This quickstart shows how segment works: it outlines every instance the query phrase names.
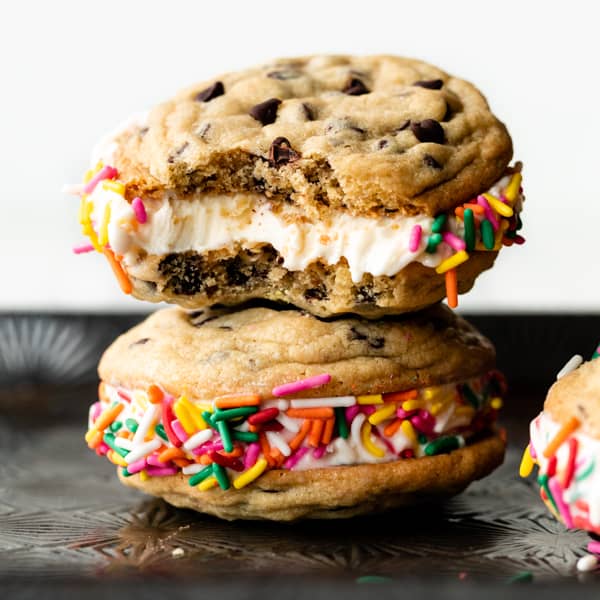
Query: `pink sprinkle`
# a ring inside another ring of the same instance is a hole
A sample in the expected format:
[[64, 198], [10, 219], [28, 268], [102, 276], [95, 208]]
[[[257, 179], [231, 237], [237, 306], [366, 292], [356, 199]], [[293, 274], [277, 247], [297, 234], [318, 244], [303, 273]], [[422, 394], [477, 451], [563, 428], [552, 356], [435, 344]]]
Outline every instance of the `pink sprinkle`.
[[590, 541], [587, 546], [587, 548], [588, 552], [595, 554], [600, 554], [600, 541]]
[[97, 402], [92, 405], [91, 416], [90, 414], [92, 423], [96, 421], [101, 412], [102, 408], [100, 402]]
[[376, 411], [376, 407], [373, 405], [365, 405], [360, 407], [362, 413], [368, 416], [372, 414]]
[[100, 442], [102, 443], [96, 448], [97, 455], [98, 454], [101, 456], [103, 456], [107, 454], [107, 453], [110, 449], [108, 445], [104, 442]]
[[283, 396], [310, 389], [316, 388], [331, 382], [331, 375], [327, 374], [321, 374], [314, 376], [305, 379], [275, 387], [272, 391], [273, 396]]
[[142, 458], [128, 465], [127, 468], [128, 473], [133, 474], [134, 474], [146, 468], [146, 458]]
[[520, 245], [524, 244], [526, 240], [525, 239], [525, 238], [520, 235], [517, 234], [513, 240], [515, 244]]
[[244, 468], [247, 469], [251, 468], [256, 462], [260, 453], [261, 449], [259, 443], [255, 442], [249, 444], [244, 458]]
[[410, 252], [417, 252], [420, 246], [422, 237], [422, 227], [416, 223], [412, 228], [409, 240], [409, 244], [408, 246]]
[[94, 247], [90, 244], [81, 244], [83, 245], [73, 246], [72, 250], [74, 254], [81, 254], [90, 252], [94, 251]]
[[397, 417], [401, 419], [409, 419], [418, 412], [416, 409], [411, 411], [406, 411], [399, 407], [396, 412]]
[[372, 433], [385, 445], [389, 452], [395, 455], [396, 451], [394, 447], [390, 441], [384, 436], [381, 433], [377, 427], [373, 427], [372, 429]]
[[481, 194], [477, 199], [477, 203], [484, 208], [486, 217], [491, 223], [494, 231], [497, 231], [499, 227], [499, 222], [495, 214], [486, 198]]
[[563, 499], [563, 491], [556, 477], [554, 477], [548, 481], [548, 484], [560, 513], [563, 518], [565, 524], [568, 529], [574, 528], [574, 525], [569, 508]]
[[131, 206], [134, 213], [137, 221], [141, 224], [147, 223], [147, 214], [142, 200], [138, 197], [133, 199]]
[[460, 238], [454, 234], [450, 232], [443, 232], [442, 237], [443, 241], [452, 248], [457, 251], [461, 251], [466, 249], [466, 243]]
[[428, 434], [432, 432], [435, 426], [435, 418], [427, 411], [423, 410], [419, 410], [418, 413], [411, 418], [411, 423], [415, 428], [423, 433]]
[[151, 466], [146, 468], [146, 473], [150, 476], [155, 477], [168, 476], [176, 474], [179, 470], [175, 467], [165, 467], [161, 468]]
[[537, 453], [533, 445], [530, 440], [529, 447], [529, 451], [531, 456], [534, 460], [537, 459]]
[[314, 449], [313, 454], [312, 454], [314, 459], [318, 460], [318, 459], [322, 458], [326, 451], [327, 447], [325, 444], [324, 444]]
[[346, 408], [345, 412], [345, 416], [348, 423], [350, 423], [356, 416], [360, 411], [360, 405], [357, 404]]
[[310, 449], [307, 447], [301, 447], [284, 462], [283, 466], [287, 469], [292, 470], [302, 458]]
[[186, 442], [189, 437], [181, 424], [177, 418], [171, 422], [171, 426], [174, 432], [181, 442]]
[[167, 466], [169, 461], [166, 462], [160, 461], [158, 455], [154, 454], [152, 454], [146, 458], [147, 464], [152, 466], [159, 467], [163, 467]]
[[193, 449], [192, 453], [197, 456], [209, 453], [209, 452], [218, 451], [223, 449], [223, 443], [220, 441], [215, 441], [213, 442], [207, 442]]
[[99, 182], [105, 179], [115, 179], [118, 175], [118, 171], [113, 167], [106, 165], [83, 187], [83, 191], [86, 195], [92, 193]]

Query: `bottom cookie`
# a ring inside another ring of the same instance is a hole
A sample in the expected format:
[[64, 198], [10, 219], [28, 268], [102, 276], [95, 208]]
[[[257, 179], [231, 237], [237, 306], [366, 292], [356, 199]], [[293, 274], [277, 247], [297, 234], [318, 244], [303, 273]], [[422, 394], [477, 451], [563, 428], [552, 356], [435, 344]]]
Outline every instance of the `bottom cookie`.
[[176, 507], [192, 509], [228, 520], [236, 519], [290, 521], [302, 518], [321, 519], [346, 518], [426, 502], [439, 501], [460, 493], [472, 482], [487, 475], [503, 462], [505, 443], [500, 434], [492, 434], [447, 454], [395, 461], [387, 463], [332, 467], [300, 471], [274, 470], [267, 473], [251, 485], [232, 493], [217, 488], [201, 491], [188, 485], [188, 478], [180, 473], [169, 477], [149, 477], [144, 480], [139, 473], [125, 478], [118, 469], [120, 481], [124, 484], [165, 500]]

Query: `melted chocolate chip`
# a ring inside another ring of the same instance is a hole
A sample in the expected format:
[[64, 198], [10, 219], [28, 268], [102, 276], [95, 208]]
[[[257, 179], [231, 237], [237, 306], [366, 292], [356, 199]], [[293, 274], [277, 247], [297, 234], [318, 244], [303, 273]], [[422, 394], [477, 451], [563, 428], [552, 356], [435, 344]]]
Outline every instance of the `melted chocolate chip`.
[[427, 119], [420, 122], [412, 122], [410, 125], [411, 130], [417, 139], [421, 142], [428, 142], [440, 144], [443, 144], [445, 140], [445, 135], [443, 127], [441, 126], [439, 122], [433, 119]]
[[142, 338], [130, 344], [130, 347], [138, 345], [143, 345], [147, 343], [150, 339], [151, 338]]
[[316, 119], [316, 111], [314, 107], [307, 103], [302, 103], [302, 108], [305, 116], [308, 121], [312, 121]]
[[256, 120], [260, 122], [264, 126], [274, 123], [277, 117], [277, 110], [282, 100], [275, 98], [270, 98], [263, 102], [255, 105], [249, 110], [249, 114]]
[[389, 145], [389, 141], [385, 139], [380, 139], [377, 144], [377, 148], [380, 150], [385, 148]]
[[195, 99], [197, 101], [203, 102], [207, 102], [217, 97], [224, 95], [225, 91], [223, 83], [221, 81], [217, 81], [212, 85], [196, 94]]
[[384, 337], [380, 336], [371, 336], [358, 330], [356, 327], [352, 326], [349, 333], [349, 339], [352, 341], [356, 340], [359, 341], [366, 341], [371, 348], [378, 349], [383, 347], [385, 343]]
[[439, 170], [441, 170], [443, 167], [434, 157], [429, 154], [425, 154], [423, 157], [423, 162], [426, 166]]
[[321, 285], [317, 287], [307, 289], [304, 293], [304, 297], [308, 300], [322, 300], [327, 298], [327, 291], [325, 287]]
[[366, 86], [359, 78], [353, 77], [348, 82], [342, 91], [348, 95], [361, 95], [370, 93], [370, 90]]
[[411, 125], [411, 121], [409, 120], [407, 120], [399, 126], [396, 130], [396, 132], [404, 131], [405, 130]]
[[443, 81], [440, 79], [436, 79], [432, 80], [420, 80], [413, 83], [414, 86], [422, 87], [427, 89], [438, 90], [443, 87]]
[[448, 103], [446, 103], [446, 110], [443, 118], [442, 121], [445, 122], [449, 121], [452, 117], [453, 116], [453, 112], [452, 109]]
[[234, 329], [230, 326], [229, 326], [221, 325], [223, 326], [219, 326], [218, 329], [226, 331], [231, 331]]
[[301, 156], [292, 148], [288, 139], [284, 137], [277, 137], [272, 143], [269, 152], [268, 160], [271, 167], [279, 167], [298, 160]]

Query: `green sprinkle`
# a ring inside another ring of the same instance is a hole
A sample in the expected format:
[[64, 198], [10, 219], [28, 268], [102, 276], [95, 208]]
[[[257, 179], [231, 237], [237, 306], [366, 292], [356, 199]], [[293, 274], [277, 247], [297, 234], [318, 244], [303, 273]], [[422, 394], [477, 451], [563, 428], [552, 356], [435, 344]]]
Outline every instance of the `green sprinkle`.
[[476, 237], [474, 215], [472, 209], [464, 209], [464, 238], [467, 252], [471, 252], [475, 249], [475, 245]]
[[134, 433], [137, 431], [138, 426], [138, 422], [132, 418], [128, 418], [125, 422], [125, 425], [128, 430]]
[[112, 432], [117, 432], [121, 429], [122, 425], [122, 422], [120, 421], [114, 421], [109, 427]]
[[125, 457], [128, 453], [128, 451], [120, 447], [115, 444], [115, 435], [111, 433], [105, 433], [103, 437], [104, 442], [112, 449], [120, 455], [120, 456]]
[[434, 219], [432, 226], [432, 232], [437, 234], [441, 233], [444, 226], [446, 222], [447, 217], [445, 214], [441, 214]]
[[159, 423], [155, 427], [155, 431], [163, 440], [168, 441], [169, 441], [168, 436], [167, 436], [163, 425]]
[[417, 437], [418, 441], [421, 445], [427, 444], [428, 440], [426, 435], [422, 433], [419, 433]]
[[516, 238], [517, 234], [516, 230], [509, 230], [504, 233], [504, 236], [510, 239], [512, 239]]
[[495, 242], [494, 232], [492, 224], [488, 219], [482, 219], [480, 226], [483, 243], [487, 250], [491, 250], [494, 248]]
[[254, 406], [248, 407], [242, 407], [225, 410], [220, 410], [218, 409], [213, 413], [212, 418], [214, 422], [223, 421], [234, 419], [240, 417], [245, 417], [255, 413], [258, 411], [258, 407]]
[[392, 579], [388, 577], [372, 575], [365, 576], [357, 577], [356, 582], [358, 584], [368, 584], [373, 583], [377, 584], [382, 583], [386, 583], [392, 581]]
[[343, 407], [336, 407], [334, 410], [335, 414], [336, 424], [339, 437], [346, 439], [349, 437], [349, 430], [345, 415], [345, 411]]
[[533, 574], [528, 571], [522, 571], [513, 576], [507, 580], [508, 585], [509, 584], [524, 583], [528, 583], [533, 581]]
[[188, 484], [193, 487], [200, 483], [213, 474], [213, 470], [212, 465], [209, 465], [197, 473], [191, 476], [188, 481]]
[[122, 468], [121, 473], [123, 477], [128, 477], [132, 476], [132, 474], [128, 472], [127, 468], [123, 467], [125, 468]]
[[216, 426], [215, 427], [215, 422], [213, 420], [213, 414], [208, 411], [202, 411], [202, 416], [205, 422], [214, 429]]
[[548, 476], [549, 475], [545, 474], [538, 477], [538, 483], [544, 490], [549, 500], [557, 513], [559, 512], [557, 505], [551, 492], [548, 485]]
[[257, 442], [259, 437], [257, 433], [251, 432], [246, 432], [234, 430], [231, 432], [234, 439], [244, 442]]
[[582, 473], [575, 477], [575, 480], [579, 482], [585, 479], [591, 475], [595, 468], [595, 458], [592, 458], [591, 462], [590, 463]]
[[233, 451], [233, 444], [230, 431], [226, 421], [220, 420], [216, 422], [216, 427], [221, 437], [225, 451], [229, 452]]
[[212, 468], [213, 474], [222, 490], [227, 490], [230, 486], [230, 482], [225, 469], [220, 465], [213, 463]]
[[462, 388], [463, 394], [466, 399], [475, 409], [479, 409], [479, 399], [475, 393], [470, 387], [469, 385], [465, 383], [461, 386]]
[[462, 445], [460, 436], [444, 436], [430, 442], [425, 446], [424, 451], [427, 456], [432, 456], [444, 453], [448, 453], [461, 447]]
[[442, 235], [439, 233], [433, 233], [428, 239], [426, 248], [426, 252], [431, 253], [435, 253], [438, 245], [442, 242]]

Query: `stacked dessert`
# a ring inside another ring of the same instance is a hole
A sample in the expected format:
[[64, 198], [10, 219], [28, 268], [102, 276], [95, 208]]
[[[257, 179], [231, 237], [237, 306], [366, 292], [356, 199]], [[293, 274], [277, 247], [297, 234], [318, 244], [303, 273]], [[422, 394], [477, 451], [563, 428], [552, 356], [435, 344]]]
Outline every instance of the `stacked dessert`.
[[439, 302], [446, 296], [452, 308], [504, 246], [521, 243], [519, 214], [522, 204], [520, 164], [511, 167], [512, 140], [475, 87], [423, 62], [391, 56], [361, 57], [315, 56], [287, 60], [222, 76], [186, 90], [148, 113], [130, 120], [99, 145], [84, 184], [75, 190], [81, 195], [80, 222], [91, 243], [76, 251], [95, 249], [106, 256], [124, 292], [149, 301], [167, 301], [184, 308], [163, 309], [120, 338], [107, 350], [100, 364], [100, 400], [91, 407], [86, 443], [118, 466], [121, 481], [174, 503], [223, 517], [288, 520], [303, 517], [342, 517], [455, 494], [502, 462], [505, 441], [493, 427], [505, 384], [494, 366], [494, 347], [471, 326]]

